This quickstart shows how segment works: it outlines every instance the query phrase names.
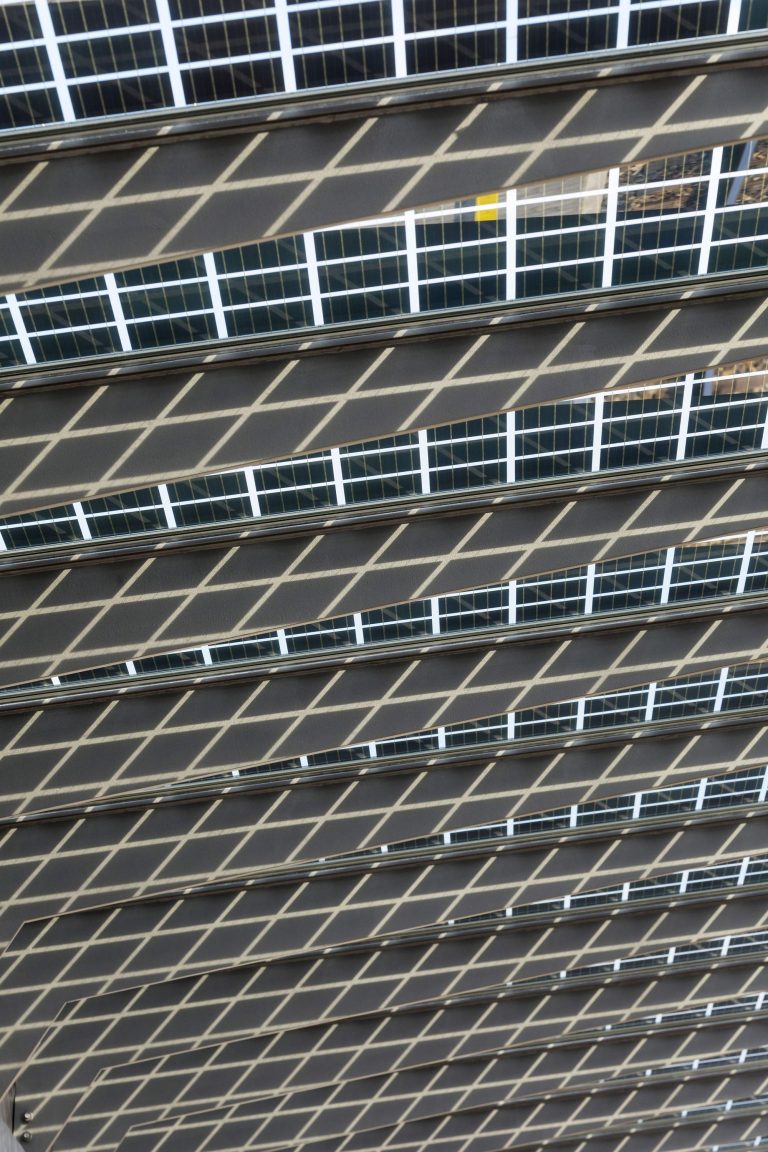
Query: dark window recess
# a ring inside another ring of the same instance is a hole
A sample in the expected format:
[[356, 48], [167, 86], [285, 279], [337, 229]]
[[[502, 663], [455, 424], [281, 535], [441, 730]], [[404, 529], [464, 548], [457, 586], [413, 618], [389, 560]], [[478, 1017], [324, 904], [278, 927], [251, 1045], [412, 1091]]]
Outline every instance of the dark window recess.
[[379, 79], [394, 75], [394, 51], [391, 44], [377, 45], [373, 44], [321, 52], [313, 52], [306, 55], [294, 54], [294, 67], [298, 89], [330, 86]]
[[116, 115], [138, 111], [148, 108], [165, 107], [173, 104], [169, 78], [165, 74], [158, 74], [70, 86], [70, 93], [76, 118], [83, 118]]
[[49, 4], [54, 30], [57, 35], [71, 35], [130, 27], [136, 25], [150, 24], [157, 21], [157, 11], [151, 0], [79, 0], [75, 3], [68, 0], [66, 2]]
[[184, 71], [182, 75], [185, 96], [189, 103], [200, 103], [218, 100], [227, 100], [283, 90], [282, 70], [278, 60], [268, 59], [227, 65], [222, 65]]

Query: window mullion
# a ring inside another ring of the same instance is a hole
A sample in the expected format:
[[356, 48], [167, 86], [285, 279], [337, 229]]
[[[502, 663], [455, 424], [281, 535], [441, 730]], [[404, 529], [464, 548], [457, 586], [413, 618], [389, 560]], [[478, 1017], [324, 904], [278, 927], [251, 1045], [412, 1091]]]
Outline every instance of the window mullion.
[[708, 779], [705, 777], [700, 780], [695, 801], [695, 811], [702, 811], [704, 804]]
[[668, 603], [672, 577], [672, 572], [674, 563], [675, 549], [673, 546], [666, 549], [666, 554], [659, 602], [662, 606]]
[[713, 235], [723, 156], [723, 146], [713, 147], [711, 154], [710, 171], [707, 182], [707, 188], [702, 235], [700, 242], [698, 272], [700, 276], [708, 272], [711, 246]]
[[596, 574], [596, 563], [589, 563], [587, 567], [584, 606], [584, 611], [585, 615], [591, 615], [593, 611], [594, 593]]
[[517, 581], [513, 579], [509, 581], [507, 588], [508, 602], [508, 621], [509, 625], [517, 625]]
[[515, 439], [515, 425], [516, 423], [514, 410], [509, 410], [506, 413], [505, 425], [506, 423], [506, 480], [508, 484], [514, 484], [516, 480]]
[[275, 0], [274, 4], [278, 38], [279, 51], [283, 74], [283, 84], [285, 92], [296, 92], [297, 88], [290, 27], [287, 5], [287, 0]]
[[764, 803], [768, 794], [768, 766], [766, 766], [758, 797], [758, 803]]
[[582, 697], [577, 700], [577, 706], [575, 726], [575, 731], [580, 731], [584, 729], [586, 713], [586, 698]]
[[518, 40], [519, 0], [506, 0], [505, 21], [505, 58], [507, 63], [515, 63], [518, 59]]
[[750, 565], [755, 536], [755, 531], [751, 530], [746, 535], [736, 587], [736, 594], [740, 595], [744, 593]]
[[591, 471], [596, 472], [600, 471], [601, 459], [601, 445], [603, 421], [604, 409], [604, 398], [603, 394], [597, 394], [594, 398], [593, 421], [593, 439], [591, 461]]
[[726, 35], [731, 35], [737, 33], [740, 28], [741, 12], [742, 0], [729, 0], [728, 9], [728, 15], [726, 29]]
[[721, 711], [724, 698], [727, 680], [729, 672], [729, 667], [723, 667], [720, 671], [717, 689], [713, 706], [713, 711], [717, 713]]
[[322, 296], [321, 292], [314, 232], [307, 232], [303, 235], [308, 281], [313, 318], [313, 325], [323, 326], [325, 322], [324, 317]]
[[183, 107], [187, 104], [178, 57], [168, 0], [155, 0], [157, 14], [174, 105], [176, 107]]
[[336, 498], [337, 505], [342, 506], [346, 505], [346, 495], [344, 485], [344, 480], [342, 470], [340, 451], [339, 447], [333, 447], [330, 451], [334, 490]]
[[403, 218], [404, 226], [409, 305], [409, 312], [414, 313], [420, 313], [420, 300], [415, 215], [415, 211], [406, 211]]
[[251, 508], [252, 517], [257, 518], [261, 516], [261, 510], [256, 486], [255, 471], [253, 468], [247, 468], [243, 470], [244, 478]]
[[114, 273], [105, 273], [104, 280], [109, 301], [115, 322], [122, 351], [132, 352], [132, 344], [125, 317]]
[[646, 696], [646, 703], [644, 717], [644, 723], [650, 723], [653, 721], [657, 683], [655, 681], [648, 684]]
[[220, 289], [219, 281], [213, 253], [209, 252], [202, 254], [217, 333], [218, 339], [226, 339], [229, 335]]
[[517, 190], [510, 189], [505, 192], [506, 218], [505, 241], [505, 296], [508, 301], [516, 299], [517, 245]]
[[690, 419], [690, 412], [692, 400], [693, 382], [693, 374], [689, 373], [685, 377], [683, 388], [675, 458], [678, 461], [685, 459], [687, 438]]
[[26, 364], [36, 364], [37, 360], [27, 331], [16, 294], [8, 294], [6, 298], [11, 319], [18, 339], [20, 343]]
[[81, 502], [75, 501], [73, 505], [76, 521], [80, 530], [84, 540], [92, 540], [92, 535], [83, 506]]
[[608, 182], [606, 196], [606, 214], [604, 238], [602, 277], [602, 287], [611, 287], [613, 282], [613, 265], [617, 222], [620, 169], [616, 167], [608, 170]]
[[39, 21], [52, 76], [62, 112], [62, 117], [65, 122], [74, 122], [76, 117], [58, 44], [47, 0], [34, 0], [36, 13]]
[[177, 527], [174, 510], [172, 506], [168, 489], [167, 484], [159, 484], [157, 488], [159, 495], [161, 505], [166, 519], [167, 527], [172, 529]]
[[419, 467], [422, 491], [422, 494], [426, 495], [430, 493], [431, 489], [427, 433], [425, 429], [420, 429], [417, 434], [418, 442]]
[[394, 52], [395, 76], [399, 78], [408, 76], [405, 34], [405, 26], [403, 0], [390, 0], [392, 29]]
[[618, 11], [616, 41], [615, 48], [620, 49], [629, 47], [629, 37], [631, 4], [631, 0], [618, 0]]

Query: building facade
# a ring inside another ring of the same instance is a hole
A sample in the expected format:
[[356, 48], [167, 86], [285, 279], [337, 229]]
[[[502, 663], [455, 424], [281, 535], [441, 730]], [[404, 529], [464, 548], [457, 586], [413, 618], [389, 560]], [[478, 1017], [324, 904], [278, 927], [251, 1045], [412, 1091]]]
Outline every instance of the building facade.
[[743, 1149], [767, 1141], [768, 643], [768, 109], [763, 78], [768, 19], [759, 0], [550, 6], [502, 0], [230, 3], [210, 0], [10, 0], [0, 13], [0, 236], [6, 237], [0, 280], [0, 694], [1, 788], [0, 1146], [97, 1152], [306, 1152]]

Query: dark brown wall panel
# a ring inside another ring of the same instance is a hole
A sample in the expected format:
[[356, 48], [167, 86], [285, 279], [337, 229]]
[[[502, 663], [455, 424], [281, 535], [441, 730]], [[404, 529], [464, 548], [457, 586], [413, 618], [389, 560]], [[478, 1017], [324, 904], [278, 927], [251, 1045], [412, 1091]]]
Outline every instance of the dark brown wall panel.
[[[543, 987], [498, 989], [505, 982], [592, 961], [613, 963], [617, 958], [686, 944], [701, 933], [750, 931], [766, 921], [764, 894], [743, 889], [724, 907], [717, 892], [673, 907], [620, 909], [607, 918], [601, 911], [560, 926], [554, 932], [520, 924], [447, 931], [415, 940], [362, 942], [353, 946], [264, 961], [96, 996], [64, 1005], [18, 1083], [19, 1107], [37, 1107], [50, 1127], [62, 1124], [100, 1069], [223, 1043], [233, 1055], [232, 1043], [265, 1031], [273, 1034], [274, 1058], [281, 1060], [279, 1035], [301, 1027], [289, 1052], [294, 1066], [317, 1046], [304, 1044], [318, 1022], [359, 1018], [357, 1051], [367, 1066], [356, 1074], [383, 1073], [392, 1065], [390, 1044], [396, 1043], [405, 1060], [414, 1045], [427, 1038], [425, 1060], [480, 1052], [499, 1044], [531, 1043], [683, 1005], [693, 997], [702, 1000], [759, 990], [765, 952], [739, 960], [725, 959], [716, 972], [694, 963], [690, 973], [661, 965], [648, 971], [596, 977], [571, 985], [545, 981]], [[21, 1026], [17, 1046], [29, 1043], [41, 1030], [33, 1017]], [[397, 1021], [392, 1032], [381, 1023], [397, 1007]], [[284, 1083], [280, 1078], [261, 1084], [265, 1092]], [[367, 1036], [377, 1039], [377, 1049], [368, 1055]], [[434, 1028], [449, 1012], [449, 1025]], [[245, 1045], [241, 1048], [245, 1060], [254, 1053]], [[754, 1043], [754, 1037], [742, 1036], [743, 1044]], [[666, 1048], [652, 1058], [668, 1056]]]
[[[269, 1093], [324, 1084], [325, 1080], [354, 1082], [347, 1098], [372, 1101], [360, 1076], [378, 1075], [383, 1083], [398, 1070], [417, 1069], [413, 1077], [428, 1081], [430, 1067], [442, 1062], [446, 1088], [458, 1089], [477, 1070], [480, 1050], [473, 1038], [462, 1044], [461, 1033], [473, 1021], [486, 1038], [501, 1037], [515, 1015], [512, 1005], [487, 1007], [482, 1024], [476, 1010], [447, 1007], [438, 1019], [419, 1021], [424, 1029], [417, 1044], [405, 1040], [413, 1021], [392, 1015], [257, 1037], [247, 1041], [110, 1068], [82, 1099], [55, 1145], [68, 1151], [91, 1142], [106, 1148], [118, 1143], [128, 1122], [146, 1123], [206, 1107], [234, 1106], [261, 1092], [266, 1106]], [[597, 1031], [546, 1044], [529, 1043], [501, 1058], [507, 1087], [492, 1094], [492, 1101], [521, 1100], [513, 1109], [519, 1126], [532, 1119], [525, 1096], [555, 1094], [568, 1115], [575, 1102], [567, 1089], [586, 1092], [617, 1071], [642, 1073], [661, 1059], [670, 1063], [753, 1044], [759, 1014], [732, 1015], [730, 1026], [705, 1021], [692, 1037], [688, 1029], [672, 1024], [645, 1024], [619, 1038]], [[398, 1109], [395, 1091], [385, 1093], [377, 1108], [374, 1103], [356, 1138], [368, 1152], [366, 1128], [393, 1122]], [[273, 1113], [274, 1123], [256, 1125], [254, 1147], [280, 1142], [276, 1130], [283, 1127], [283, 1141], [301, 1143], [279, 1110]], [[387, 1147], [385, 1133], [381, 1132], [372, 1148]], [[314, 1091], [315, 1108], [321, 1110], [322, 1092]], [[438, 1096], [432, 1115], [444, 1116]], [[326, 1118], [326, 1135], [339, 1135]], [[479, 1054], [473, 1059], [462, 1055], [462, 1050]], [[318, 1118], [317, 1139], [322, 1133], [322, 1118]], [[696, 998], [694, 1002], [703, 1008], [708, 1001]], [[450, 1094], [444, 1108], [451, 1109]]]

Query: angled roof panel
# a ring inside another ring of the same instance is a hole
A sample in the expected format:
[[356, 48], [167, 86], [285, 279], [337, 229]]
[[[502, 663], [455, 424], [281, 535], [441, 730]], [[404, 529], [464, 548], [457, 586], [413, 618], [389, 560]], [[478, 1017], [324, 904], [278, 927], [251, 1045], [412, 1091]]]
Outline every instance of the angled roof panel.
[[[240, 883], [165, 894], [153, 900], [107, 906], [25, 924], [2, 956], [2, 999], [29, 1028], [6, 1030], [0, 1050], [2, 1061], [25, 1059], [67, 1000], [187, 972], [191, 974], [261, 956], [295, 951], [297, 946], [331, 948], [360, 937], [419, 930], [437, 934], [489, 914], [496, 925], [531, 919], [532, 933], [515, 932], [517, 948], [530, 946], [538, 933], [552, 947], [553, 924], [568, 936], [572, 915], [585, 944], [590, 934], [580, 918], [606, 902], [634, 910], [640, 901], [694, 900], [713, 885], [725, 894], [764, 883], [765, 859], [759, 855], [764, 818], [694, 823], [682, 833], [660, 831], [651, 837], [575, 840], [563, 854], [554, 849], [529, 855], [483, 849], [430, 855], [419, 863], [396, 860], [364, 869], [351, 863], [335, 868], [327, 864], [281, 876], [265, 873]], [[518, 902], [510, 915], [505, 907], [511, 894], [523, 902], [532, 896], [544, 899], [533, 906]], [[528, 882], [524, 865], [533, 858], [540, 872]], [[679, 869], [688, 849], [699, 868]], [[427, 927], [438, 919], [444, 926]]]
[[[375, 1103], [358, 1105], [357, 1111], [366, 1111], [371, 1117], [358, 1127], [353, 1106], [341, 1107], [333, 1120], [320, 1110], [313, 1116], [293, 1116], [290, 1096], [271, 1100], [275, 1113], [265, 1115], [258, 1105], [233, 1109], [233, 1116], [188, 1114], [170, 1122], [135, 1127], [118, 1146], [124, 1150], [183, 1149], [185, 1140], [206, 1138], [209, 1148], [222, 1152], [238, 1147], [243, 1133], [249, 1149], [267, 1148], [290, 1139], [292, 1148], [313, 1149], [317, 1140], [337, 1139], [339, 1149], [374, 1150], [390, 1147], [409, 1149], [433, 1148], [487, 1148], [490, 1140], [502, 1141], [506, 1147], [548, 1141], [568, 1126], [576, 1137], [590, 1133], [597, 1124], [633, 1125], [677, 1121], [706, 1104], [724, 1105], [729, 1101], [763, 1096], [768, 1082], [767, 1069], [736, 1068], [733, 1072], [692, 1077], [683, 1089], [678, 1081], [643, 1083], [622, 1087], [606, 1085], [586, 1091], [564, 1089], [558, 1095], [558, 1108], [545, 1107], [546, 1095], [534, 1096], [510, 1104], [506, 1101], [515, 1072], [505, 1069], [503, 1058], [492, 1069], [501, 1079], [488, 1075], [482, 1084], [455, 1086], [453, 1093], [434, 1092], [436, 1105], [440, 1100], [444, 1110], [420, 1117], [419, 1100], [385, 1097], [377, 1110]], [[431, 1089], [428, 1067], [411, 1073], [411, 1081], [421, 1080]], [[63, 1147], [74, 1147], [65, 1132]], [[365, 1079], [351, 1091], [366, 1089]], [[393, 1117], [403, 1114], [408, 1117], [395, 1124]], [[441, 1070], [450, 1075], [454, 1068], [442, 1066]]]
[[11, 683], [184, 646], [330, 616], [341, 607], [347, 612], [591, 561], [597, 552], [616, 555], [752, 529], [765, 521], [763, 477], [757, 471], [719, 476], [710, 464], [708, 478], [699, 466], [675, 487], [641, 477], [636, 488], [591, 493], [574, 484], [563, 507], [560, 487], [546, 504], [530, 500], [433, 518], [427, 505], [422, 514], [356, 526], [352, 532], [319, 525], [307, 518], [299, 535], [295, 528], [281, 536], [254, 533], [244, 544], [235, 537], [225, 546], [209, 538], [204, 549], [171, 547], [136, 557], [96, 557], [48, 571], [7, 568], [2, 575], [6, 631], [0, 650], [0, 677]]
[[747, 141], [728, 142], [643, 162], [630, 163], [499, 191], [489, 205], [473, 199], [391, 214], [329, 230], [312, 229], [273, 240], [148, 265], [7, 296], [0, 304], [0, 364], [10, 368], [51, 364], [118, 353], [140, 353], [181, 346], [206, 346], [215, 341], [483, 305], [612, 290], [628, 295], [633, 288], [658, 282], [767, 270], [768, 256], [762, 237], [766, 189], [766, 140], [754, 135]]
[[[663, 618], [658, 628], [643, 620], [643, 627], [578, 635], [578, 626], [551, 639], [400, 659], [380, 657], [377, 663], [273, 675], [267, 670], [238, 683], [169, 690], [162, 685], [140, 695], [114, 695], [66, 710], [56, 705], [11, 705], [0, 726], [19, 735], [7, 767], [5, 815], [44, 809], [60, 804], [87, 803], [102, 797], [220, 776], [230, 784], [232, 772], [243, 774], [263, 763], [275, 762], [273, 771], [300, 772], [300, 757], [353, 744], [359, 751], [338, 760], [367, 758], [365, 744], [396, 734], [400, 726], [419, 731], [476, 721], [481, 710], [493, 709], [493, 715], [554, 705], [565, 696], [618, 691], [666, 679], [684, 661], [691, 673], [712, 674], [716, 683], [721, 667], [739, 668], [751, 653], [753, 637], [766, 631], [764, 609], [720, 615], [712, 608], [680, 623]], [[515, 738], [547, 736], [520, 716]], [[742, 703], [745, 708], [758, 707], [765, 698], [764, 688], [761, 695]], [[646, 714], [642, 711], [615, 722], [635, 723]], [[712, 700], [702, 704], [702, 711], [722, 710]], [[398, 755], [384, 747], [373, 755]], [[424, 749], [438, 752], [436, 740]], [[143, 752], [153, 742], [155, 756]], [[561, 729], [577, 729], [563, 720]], [[602, 725], [596, 714], [591, 726]]]
[[[709, 296], [701, 286], [701, 298], [682, 298], [676, 311], [637, 302], [616, 315], [616, 308], [555, 318], [562, 305], [529, 317], [515, 309], [482, 317], [453, 334], [445, 326], [416, 318], [406, 333], [389, 325], [375, 340], [361, 331], [344, 341], [276, 341], [230, 358], [220, 348], [217, 362], [185, 366], [160, 360], [140, 368], [128, 359], [118, 366], [101, 366], [88, 378], [80, 364], [70, 371], [44, 373], [5, 395], [0, 440], [8, 468], [0, 505], [4, 514], [200, 473], [228, 469], [259, 460], [381, 435], [380, 404], [387, 402], [387, 431], [456, 420], [517, 406], [567, 399], [588, 392], [751, 359], [763, 353], [768, 334], [762, 296], [734, 290]], [[36, 387], [59, 382], [69, 386], [38, 392]], [[599, 363], [593, 361], [595, 347], [602, 351]]]
[[[640, 1004], [647, 1013], [675, 1010], [698, 994], [700, 1001], [749, 989], [760, 974], [761, 954], [739, 961], [739, 936], [729, 933], [737, 953], [735, 959], [723, 958], [720, 973], [668, 968], [670, 939], [685, 953], [685, 930], [693, 928], [692, 910], [679, 903], [675, 911], [641, 921], [647, 930], [653, 924], [666, 956], [648, 971], [598, 976], [566, 987], [547, 973], [560, 959], [557, 946], [542, 938], [541, 955], [524, 955], [516, 936], [529, 929], [510, 925], [490, 935], [481, 925], [463, 937], [444, 933], [427, 944], [392, 941], [392, 949], [370, 944], [285, 958], [69, 1003], [21, 1076], [17, 1089], [20, 1107], [35, 1105], [48, 1128], [61, 1126], [104, 1068], [114, 1068], [116, 1082], [138, 1078], [155, 1064], [132, 1067], [135, 1060], [159, 1061], [188, 1047], [239, 1056], [251, 1070], [255, 1051], [271, 1052], [276, 1075], [260, 1085], [265, 1092], [276, 1090], [302, 1067], [307, 1053], [324, 1050], [323, 1036], [344, 1046], [350, 1035], [359, 1038], [350, 1053], [350, 1076], [384, 1072], [396, 1064], [413, 1065], [420, 1042], [427, 1042], [425, 1059], [446, 1059], [460, 1052], [481, 1054], [495, 1045], [534, 1044], [589, 1028], [622, 1022]], [[759, 1013], [751, 1025], [738, 1016], [735, 1032], [723, 1035], [720, 1015], [708, 1022], [697, 1055], [715, 1054], [736, 1043], [760, 1044], [764, 1025]], [[635, 1041], [617, 1038], [608, 1045], [606, 1063], [632, 1061], [644, 1072], [643, 1060], [671, 1059], [668, 1045], [635, 1054]], [[525, 971], [538, 965], [543, 983], [535, 987], [482, 987], [496, 976]], [[607, 924], [599, 918], [590, 926], [595, 948], [605, 947], [611, 968], [626, 941], [605, 939]], [[756, 902], [745, 889], [732, 907], [749, 923]], [[702, 922], [711, 921], [714, 903], [701, 904]], [[318, 1061], [307, 1064], [308, 1084], [318, 1075]], [[690, 1038], [686, 1027], [674, 1040], [685, 1048]], [[722, 954], [725, 937], [715, 938], [717, 955]], [[192, 1053], [180, 1059], [200, 1060]]]
[[[15, 291], [161, 258], [169, 259], [392, 210], [474, 195], [526, 179], [540, 179], [582, 168], [585, 144], [591, 144], [597, 163], [608, 165], [686, 148], [762, 132], [765, 123], [760, 69], [761, 47], [752, 40], [743, 45], [721, 41], [722, 63], [710, 64], [712, 46], [680, 48], [676, 67], [663, 58], [655, 69], [646, 51], [634, 62], [612, 65], [609, 56], [572, 68], [571, 84], [563, 88], [563, 70], [492, 72], [474, 79], [467, 73], [446, 82], [429, 81], [404, 94], [401, 86], [356, 95], [306, 98], [299, 109], [290, 101], [267, 102], [227, 117], [215, 109], [193, 123], [189, 111], [146, 125], [141, 117], [132, 136], [129, 120], [114, 127], [94, 158], [87, 151], [100, 143], [97, 132], [66, 126], [35, 141], [5, 137], [0, 233], [15, 240], [5, 265], [4, 290]], [[510, 118], [531, 128], [509, 137]], [[636, 114], [629, 120], [621, 113], [620, 104], [630, 104]], [[615, 81], [622, 83], [622, 102], [615, 101]], [[615, 131], [596, 143], [610, 123]], [[538, 144], [549, 137], [545, 153]]]

